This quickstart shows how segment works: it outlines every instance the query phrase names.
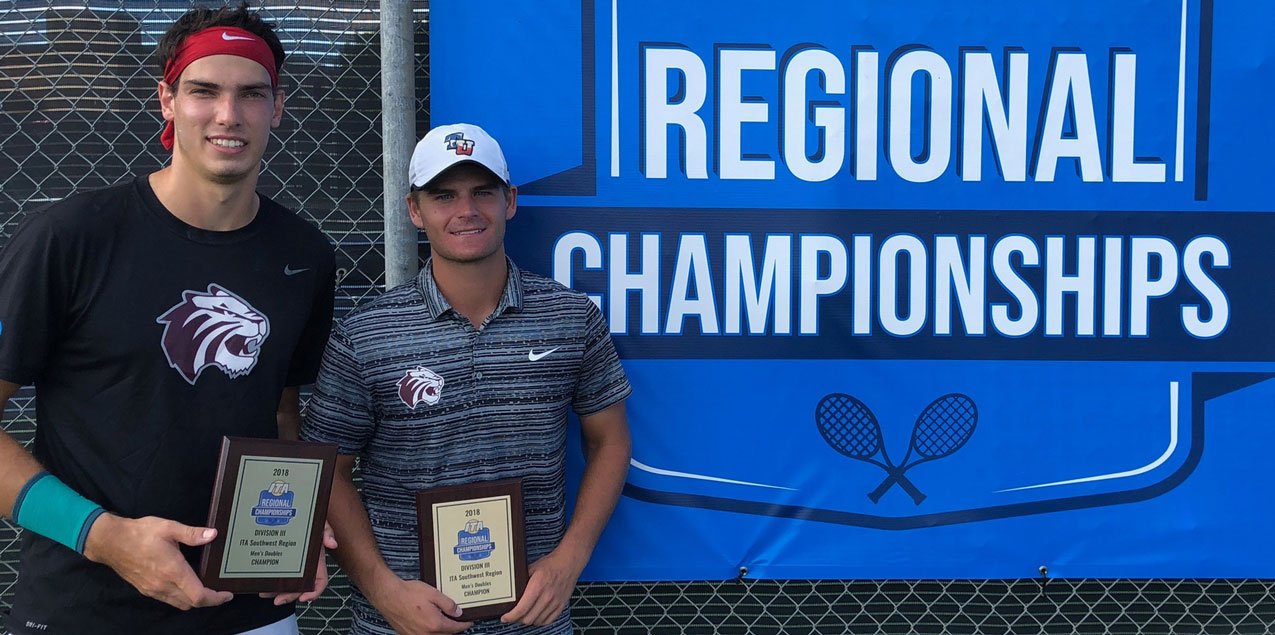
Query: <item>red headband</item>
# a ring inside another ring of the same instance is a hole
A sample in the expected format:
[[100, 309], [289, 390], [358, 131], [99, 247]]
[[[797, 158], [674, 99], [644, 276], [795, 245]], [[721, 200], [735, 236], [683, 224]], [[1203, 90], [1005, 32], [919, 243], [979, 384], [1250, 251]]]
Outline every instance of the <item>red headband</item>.
[[[213, 55], [235, 55], [255, 61], [265, 68], [269, 74], [272, 88], [278, 88], [278, 80], [274, 56], [269, 47], [261, 37], [242, 29], [234, 27], [211, 27], [188, 36], [178, 47], [174, 55], [170, 58], [165, 67], [163, 81], [171, 86], [176, 85], [180, 76], [188, 65], [198, 59]], [[161, 135], [161, 142], [166, 150], [172, 150], [174, 142], [174, 128], [172, 122], [168, 120]]]

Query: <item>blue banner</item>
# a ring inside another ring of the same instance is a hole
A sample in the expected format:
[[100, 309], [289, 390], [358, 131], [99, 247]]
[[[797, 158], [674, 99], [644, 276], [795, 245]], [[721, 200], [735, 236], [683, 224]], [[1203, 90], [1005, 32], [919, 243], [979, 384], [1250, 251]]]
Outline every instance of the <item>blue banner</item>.
[[526, 3], [469, 0], [431, 3], [431, 120], [481, 124], [502, 143], [520, 192], [506, 247], [519, 264], [589, 293], [605, 314], [635, 390], [628, 404], [635, 453], [623, 497], [584, 577], [597, 580], [723, 579], [740, 575], [775, 578], [990, 578], [1050, 575], [1076, 577], [1271, 577], [1275, 562], [1263, 555], [1275, 514], [1262, 504], [1264, 448], [1275, 444], [1269, 413], [1275, 388], [1275, 344], [1265, 326], [1275, 307], [1268, 244], [1275, 235], [1275, 202], [1259, 159], [1275, 133], [1269, 67], [1275, 60], [1275, 5], [1210, 1], [906, 3], [572, 0]]

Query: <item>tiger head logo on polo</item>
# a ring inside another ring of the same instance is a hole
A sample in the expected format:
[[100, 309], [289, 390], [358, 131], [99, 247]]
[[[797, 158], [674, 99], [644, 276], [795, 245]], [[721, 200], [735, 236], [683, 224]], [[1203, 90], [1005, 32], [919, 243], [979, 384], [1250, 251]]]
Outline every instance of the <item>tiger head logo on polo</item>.
[[156, 322], [165, 325], [161, 340], [161, 347], [171, 367], [177, 370], [187, 382], [193, 385], [204, 370], [210, 367], [220, 368], [231, 379], [247, 375], [256, 365], [260, 350], [270, 331], [268, 318], [242, 298], [213, 282], [204, 292], [189, 290], [183, 291], [181, 301], [157, 318]]
[[443, 377], [423, 366], [417, 366], [416, 368], [408, 370], [398, 382], [398, 393], [402, 401], [408, 408], [415, 409], [419, 404], [434, 405], [440, 400], [444, 381]]

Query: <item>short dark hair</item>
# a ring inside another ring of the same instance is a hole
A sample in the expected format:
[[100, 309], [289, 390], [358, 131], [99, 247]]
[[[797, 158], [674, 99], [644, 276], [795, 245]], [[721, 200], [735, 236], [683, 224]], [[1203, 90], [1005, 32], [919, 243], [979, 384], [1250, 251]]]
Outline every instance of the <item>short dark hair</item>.
[[225, 26], [241, 28], [262, 38], [270, 49], [274, 57], [276, 75], [281, 72], [285, 56], [283, 47], [276, 33], [274, 24], [265, 22], [257, 11], [250, 10], [246, 0], [242, 0], [237, 7], [226, 6], [218, 9], [211, 9], [204, 7], [197, 7], [182, 15], [165, 33], [160, 39], [156, 49], [156, 58], [162, 75], [170, 59], [175, 56], [178, 48], [188, 36], [211, 27]]

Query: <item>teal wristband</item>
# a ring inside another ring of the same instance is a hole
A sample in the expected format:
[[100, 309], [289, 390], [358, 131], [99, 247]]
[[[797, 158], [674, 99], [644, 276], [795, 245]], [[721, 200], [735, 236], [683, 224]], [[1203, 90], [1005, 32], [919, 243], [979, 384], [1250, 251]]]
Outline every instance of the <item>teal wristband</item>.
[[14, 503], [12, 515], [16, 523], [20, 526], [66, 546], [82, 554], [89, 530], [94, 522], [105, 510], [100, 506], [84, 498], [48, 472], [41, 472], [26, 483]]

